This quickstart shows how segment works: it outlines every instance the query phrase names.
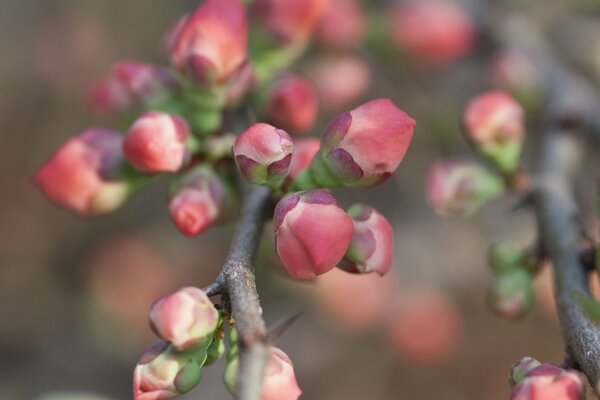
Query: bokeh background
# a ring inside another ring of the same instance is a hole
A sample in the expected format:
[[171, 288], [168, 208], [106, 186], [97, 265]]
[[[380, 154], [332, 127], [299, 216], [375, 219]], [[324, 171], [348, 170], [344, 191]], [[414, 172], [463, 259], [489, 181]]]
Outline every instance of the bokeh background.
[[[131, 399], [131, 373], [139, 355], [154, 339], [147, 325], [147, 312], [154, 299], [184, 285], [205, 286], [216, 276], [228, 246], [231, 226], [218, 227], [193, 240], [180, 235], [169, 219], [165, 204], [166, 181], [145, 189], [114, 214], [86, 222], [52, 206], [30, 183], [31, 175], [59, 144], [87, 127], [109, 123], [87, 112], [85, 91], [119, 59], [135, 59], [166, 64], [162, 37], [178, 16], [192, 9], [198, 1], [126, 0], [0, 0], [0, 8], [0, 318], [0, 399], [48, 399], [55, 393], [92, 393], [107, 399]], [[293, 284], [282, 278], [266, 256], [258, 262], [259, 288], [268, 324], [301, 310], [305, 313], [277, 343], [292, 357], [305, 400], [393, 399], [498, 400], [508, 398], [507, 372], [511, 364], [526, 354], [548, 362], [561, 363], [563, 346], [552, 304], [549, 273], [545, 272], [536, 280], [538, 303], [534, 313], [517, 325], [499, 321], [485, 307], [485, 290], [491, 278], [486, 267], [486, 248], [499, 238], [511, 238], [527, 246], [535, 239], [535, 223], [528, 210], [512, 211], [516, 198], [504, 198], [489, 205], [475, 217], [467, 219], [445, 219], [436, 215], [426, 203], [425, 184], [428, 168], [441, 154], [469, 154], [458, 130], [457, 118], [468, 97], [489, 87], [485, 46], [456, 65], [443, 68], [422, 68], [400, 63], [382, 62], [366, 54], [373, 86], [363, 98], [390, 97], [418, 121], [414, 142], [396, 176], [385, 185], [370, 191], [346, 191], [340, 198], [343, 205], [366, 200], [389, 218], [396, 230], [395, 263], [390, 277], [351, 279], [339, 274], [316, 285]], [[207, 369], [199, 387], [183, 399], [228, 399], [221, 381], [222, 363]], [[324, 111], [313, 134], [318, 135], [332, 115]], [[299, 66], [300, 72], [309, 66], [308, 60]]]

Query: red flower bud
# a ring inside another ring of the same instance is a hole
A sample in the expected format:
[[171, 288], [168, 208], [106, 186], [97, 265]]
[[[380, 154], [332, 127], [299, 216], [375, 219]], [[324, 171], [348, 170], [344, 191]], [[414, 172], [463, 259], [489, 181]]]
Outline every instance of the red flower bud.
[[259, 15], [263, 17], [267, 29], [276, 39], [287, 43], [304, 41], [308, 39], [315, 29], [326, 8], [328, 0], [255, 0], [255, 9]]
[[321, 139], [321, 155], [333, 179], [338, 186], [359, 186], [366, 187], [378, 185], [388, 179], [396, 170], [403, 158], [411, 142], [415, 121], [404, 112], [387, 99], [378, 99], [364, 104], [349, 112], [342, 114], [329, 125]]
[[354, 102], [366, 93], [370, 85], [371, 77], [369, 69], [365, 62], [360, 58], [352, 56], [343, 56], [345, 57], [326, 59], [314, 65], [311, 71], [311, 76], [319, 93], [322, 106], [329, 111], [338, 111], [343, 109], [348, 105]]
[[361, 204], [357, 204], [348, 209], [348, 214], [352, 219], [354, 227], [354, 232], [352, 241], [344, 258], [340, 263], [340, 267], [348, 272], [359, 273], [365, 273], [376, 272], [380, 275], [385, 275], [389, 270], [391, 265], [393, 253], [394, 232], [389, 222], [378, 211], [371, 207]]
[[438, 214], [460, 216], [473, 214], [485, 203], [503, 192], [504, 188], [503, 182], [497, 177], [475, 162], [458, 160], [440, 160], [434, 164], [429, 173], [427, 184], [427, 195], [430, 204]]
[[309, 167], [313, 158], [318, 152], [320, 148], [320, 140], [313, 138], [297, 139], [294, 144], [294, 153], [293, 151], [288, 177], [292, 182], [300, 173]]
[[149, 104], [163, 97], [171, 87], [175, 86], [175, 82], [167, 70], [153, 65], [135, 61], [123, 61], [114, 65], [108, 77], [92, 88], [89, 97], [89, 102], [92, 109], [99, 112], [111, 112], [122, 111], [136, 105]]
[[548, 364], [543, 364], [528, 372], [523, 381], [512, 389], [510, 400], [545, 400], [550, 399], [573, 400], [581, 400], [585, 399], [586, 385], [584, 378], [578, 372], [571, 370], [564, 370]]
[[190, 154], [187, 145], [189, 134], [189, 128], [187, 122], [182, 118], [178, 116], [155, 111], [146, 113], [136, 120], [127, 133], [123, 147], [125, 155], [131, 164], [137, 169], [145, 173], [175, 172], [182, 168], [189, 159]]
[[521, 151], [524, 132], [524, 112], [522, 107], [511, 97], [503, 92], [491, 91], [478, 96], [471, 101], [466, 108], [463, 115], [463, 123], [467, 137], [476, 147], [503, 171], [507, 172], [514, 171], [518, 166], [518, 161]]
[[134, 400], [163, 400], [172, 398], [190, 391], [198, 384], [201, 378], [201, 367], [193, 357], [193, 353], [176, 353], [166, 341], [156, 341], [142, 356], [134, 370], [133, 393]]
[[198, 345], [208, 345], [212, 340], [219, 321], [219, 313], [203, 290], [193, 287], [186, 287], [170, 295], [164, 297], [153, 304], [149, 316], [151, 325], [156, 334], [166, 341], [170, 342], [177, 351], [182, 351]]
[[112, 211], [121, 205], [127, 199], [128, 185], [123, 181], [112, 181], [110, 177], [122, 163], [122, 135], [115, 131], [100, 129], [90, 129], [71, 139], [58, 149], [55, 153], [38, 171], [34, 178], [34, 182], [44, 193], [51, 200], [58, 205], [69, 209], [82, 216], [92, 216]]
[[180, 70], [189, 76], [195, 82], [202, 85], [222, 84], [238, 71], [247, 60], [248, 34], [247, 18], [244, 7], [238, 0], [205, 0], [182, 24], [174, 33], [171, 41], [170, 52], [172, 63]]
[[353, 48], [358, 46], [364, 37], [365, 29], [365, 15], [360, 5], [354, 0], [331, 0], [319, 24], [316, 34], [316, 40], [328, 47], [339, 48]]
[[391, 35], [394, 42], [411, 56], [425, 62], [435, 64], [444, 64], [452, 62], [470, 51], [475, 41], [475, 32], [472, 22], [465, 12], [449, 0], [420, 0], [410, 2], [397, 7], [393, 12], [391, 22]]
[[283, 179], [288, 173], [293, 151], [293, 141], [287, 132], [264, 123], [258, 123], [251, 126], [238, 137], [233, 147], [233, 154], [240, 173], [250, 182], [256, 184], [275, 184]]
[[310, 279], [327, 272], [337, 265], [344, 255], [352, 239], [353, 231], [352, 221], [344, 211], [338, 207], [334, 197], [328, 192], [324, 190], [309, 190], [286, 196], [277, 204], [274, 215], [274, 226], [277, 252], [290, 276], [297, 279]]
[[297, 132], [303, 132], [310, 128], [314, 123], [317, 115], [318, 107], [318, 102], [316, 93], [311, 83], [304, 78], [298, 75], [291, 74], [282, 78], [275, 82], [270, 92], [267, 104], [266, 111], [268, 118], [276, 124], [284, 129]]
[[229, 209], [227, 202], [232, 200], [226, 185], [215, 172], [208, 168], [198, 167], [189, 172], [177, 183], [169, 202], [169, 208], [172, 220], [181, 232], [188, 237], [196, 236], [220, 220], [227, 216]]

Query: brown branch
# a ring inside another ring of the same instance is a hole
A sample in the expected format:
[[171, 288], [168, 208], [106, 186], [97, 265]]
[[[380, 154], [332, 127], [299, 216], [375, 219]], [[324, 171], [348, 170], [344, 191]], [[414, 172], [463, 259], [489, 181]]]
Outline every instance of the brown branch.
[[232, 308], [232, 312], [238, 334], [238, 341], [240, 362], [239, 366], [237, 388], [237, 399], [242, 400], [261, 400], [262, 381], [268, 353], [267, 332], [257, 292], [254, 270], [254, 261], [265, 222], [272, 207], [269, 188], [261, 186], [252, 186], [246, 190], [242, 211], [236, 227], [228, 255], [221, 272], [213, 284], [206, 288], [209, 295], [222, 294], [227, 294]]

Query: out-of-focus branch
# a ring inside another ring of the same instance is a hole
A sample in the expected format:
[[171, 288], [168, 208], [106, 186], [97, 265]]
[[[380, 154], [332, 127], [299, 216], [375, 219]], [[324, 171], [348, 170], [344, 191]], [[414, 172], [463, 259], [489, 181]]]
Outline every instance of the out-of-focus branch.
[[257, 292], [254, 270], [254, 262], [262, 232], [271, 204], [270, 189], [262, 186], [252, 186], [246, 190], [242, 210], [235, 231], [227, 258], [221, 272], [215, 282], [206, 289], [209, 295], [220, 294], [226, 294], [230, 301], [238, 335], [239, 354], [240, 360], [238, 375], [237, 390], [239, 400], [260, 400], [264, 370], [268, 353], [267, 332]]

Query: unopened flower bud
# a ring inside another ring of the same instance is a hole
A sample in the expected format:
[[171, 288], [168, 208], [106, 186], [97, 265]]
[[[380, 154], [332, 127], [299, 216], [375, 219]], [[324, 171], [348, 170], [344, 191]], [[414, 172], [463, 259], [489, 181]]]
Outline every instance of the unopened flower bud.
[[269, 119], [276, 125], [288, 130], [295, 132], [302, 132], [307, 130], [313, 125], [317, 115], [318, 105], [317, 95], [311, 83], [304, 78], [298, 75], [291, 74], [281, 78], [275, 82], [269, 94], [269, 98], [267, 102], [266, 113]]
[[511, 388], [522, 382], [525, 378], [528, 373], [535, 368], [541, 365], [541, 363], [533, 358], [529, 357], [524, 357], [516, 363], [511, 366], [509, 381]]
[[309, 39], [316, 27], [325, 10], [327, 4], [327, 0], [256, 0], [254, 3], [254, 10], [264, 21], [267, 31], [276, 39], [286, 44], [297, 43], [301, 43]]
[[406, 51], [408, 55], [426, 63], [435, 64], [447, 64], [452, 62], [469, 52], [473, 47], [475, 40], [475, 32], [473, 24], [468, 15], [451, 1], [443, 0], [420, 0], [408, 2], [397, 7], [393, 12], [391, 22], [391, 37], [397, 46]]
[[171, 217], [176, 226], [185, 236], [190, 237], [196, 236], [214, 224], [226, 218], [235, 211], [235, 195], [221, 177], [209, 167], [201, 166], [191, 170], [175, 183], [169, 202], [169, 209]]
[[516, 244], [510, 241], [500, 241], [495, 243], [490, 247], [488, 255], [490, 265], [493, 271], [499, 273], [522, 267], [524, 260], [524, 252]]
[[[300, 396], [302, 392], [298, 385], [295, 375], [293, 364], [288, 356], [281, 350], [271, 346], [269, 357], [267, 361], [264, 378], [263, 377], [262, 400], [297, 400]], [[225, 373], [224, 380], [227, 388], [232, 394], [236, 393], [235, 386], [239, 365], [237, 358], [228, 363]]]
[[203, 290], [193, 287], [186, 287], [155, 302], [152, 307], [149, 316], [151, 325], [156, 334], [166, 341], [170, 342], [177, 351], [185, 350], [197, 346], [210, 345], [219, 322], [219, 312]]
[[205, 0], [181, 25], [174, 33], [170, 45], [170, 56], [173, 64], [196, 83], [205, 86], [210, 86], [223, 83], [239, 70], [247, 60], [248, 34], [247, 18], [244, 7], [238, 0]]
[[547, 364], [542, 364], [529, 371], [521, 382], [512, 389], [510, 400], [546, 400], [550, 399], [573, 400], [581, 400], [585, 399], [586, 385], [584, 378], [581, 374], [573, 370], [566, 370]]
[[483, 204], [501, 194], [505, 188], [502, 180], [475, 162], [456, 160], [440, 160], [434, 164], [429, 173], [427, 184], [427, 195], [430, 204], [437, 213], [444, 215], [464, 216], [474, 214]]
[[136, 120], [127, 133], [123, 147], [125, 155], [130, 163], [138, 170], [145, 173], [174, 172], [178, 171], [186, 164], [190, 157], [190, 153], [188, 149], [188, 143], [190, 135], [187, 122], [181, 117], [156, 111], [149, 111]]
[[534, 295], [533, 280], [531, 276], [528, 272], [521, 269], [514, 269], [496, 275], [488, 291], [488, 303], [495, 314], [499, 317], [512, 320], [517, 320], [525, 316], [532, 310], [534, 302]]
[[526, 55], [516, 50], [503, 50], [493, 58], [491, 66], [491, 77], [495, 85], [504, 90], [506, 90], [513, 95], [527, 108], [533, 108], [539, 103], [541, 94], [541, 85], [539, 73], [536, 67]]
[[315, 35], [318, 42], [328, 47], [345, 49], [357, 47], [364, 37], [365, 29], [365, 17], [364, 12], [356, 0], [330, 0]]
[[182, 353], [177, 352], [165, 341], [156, 341], [141, 357], [134, 371], [133, 390], [134, 400], [163, 400], [172, 398], [190, 391], [198, 384], [201, 378], [201, 364], [193, 358], [193, 353], [188, 352]]
[[339, 267], [349, 272], [358, 273], [365, 273], [376, 272], [380, 275], [384, 275], [388, 272], [391, 265], [393, 253], [394, 232], [390, 224], [385, 217], [372, 207], [360, 204], [356, 204], [348, 209], [348, 214], [352, 219], [354, 227], [354, 232], [352, 240], [344, 258], [339, 265]]
[[320, 146], [320, 141], [315, 138], [302, 138], [304, 139], [299, 139], [294, 142], [294, 151], [292, 155], [288, 177], [288, 179], [292, 181], [303, 171], [309, 167], [314, 157], [318, 153]]
[[122, 147], [123, 137], [118, 132], [102, 129], [90, 129], [64, 143], [45, 164], [39, 169], [34, 178], [34, 182], [44, 193], [51, 200], [58, 205], [71, 210], [83, 217], [98, 215], [112, 211], [120, 206], [127, 198], [129, 189], [127, 182], [110, 179], [123, 163]]
[[394, 173], [402, 160], [411, 142], [415, 121], [388, 99], [379, 99], [364, 104], [349, 112], [342, 114], [331, 123], [321, 138], [321, 148], [319, 154], [314, 158], [310, 168], [299, 176], [297, 186], [302, 189], [318, 187], [370, 187], [384, 182]]
[[465, 133], [474, 146], [503, 172], [509, 173], [514, 171], [518, 168], [525, 128], [524, 123], [524, 112], [522, 107], [511, 97], [503, 92], [491, 91], [476, 97], [468, 104], [464, 112], [463, 121]]
[[325, 110], [338, 112], [359, 99], [366, 93], [370, 85], [371, 79], [371, 74], [368, 66], [361, 58], [354, 56], [337, 57], [327, 58], [316, 63], [312, 67], [310, 71], [310, 75], [319, 93], [320, 102]]
[[275, 185], [279, 183], [285, 178], [288, 173], [293, 151], [293, 141], [287, 132], [265, 123], [258, 123], [251, 126], [238, 137], [233, 147], [233, 154], [240, 173], [250, 182], [256, 184], [271, 184]]
[[294, 193], [283, 198], [276, 206], [274, 216], [274, 227], [277, 252], [290, 276], [297, 279], [310, 279], [327, 272], [337, 265], [344, 255], [352, 239], [353, 233], [352, 219], [337, 205], [334, 197], [328, 192], [324, 190], [309, 190], [304, 192]]

